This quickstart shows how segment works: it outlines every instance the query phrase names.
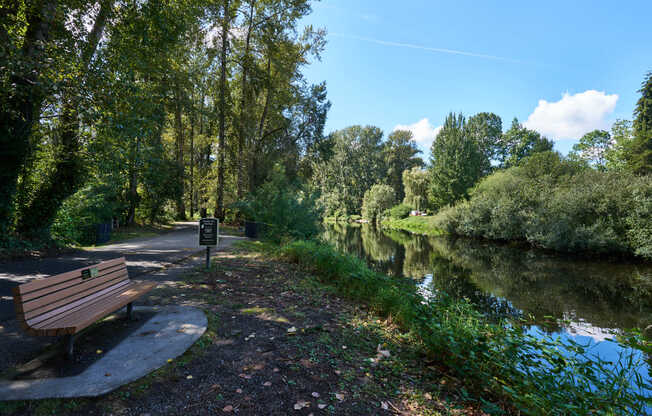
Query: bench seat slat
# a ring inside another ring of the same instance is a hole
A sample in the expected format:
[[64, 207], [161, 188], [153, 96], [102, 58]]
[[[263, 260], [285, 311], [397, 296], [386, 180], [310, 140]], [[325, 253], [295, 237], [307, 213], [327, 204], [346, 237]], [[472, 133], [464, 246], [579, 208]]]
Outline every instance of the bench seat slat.
[[85, 304], [82, 307], [60, 319], [48, 322], [46, 326], [37, 325], [34, 329], [38, 332], [50, 335], [55, 335], [72, 334], [80, 331], [89, 326], [101, 318], [125, 306], [131, 302], [156, 286], [155, 282], [131, 282], [110, 296], [104, 297], [98, 301]]
[[83, 270], [96, 268], [101, 272], [103, 270], [121, 263], [125, 265], [126, 259], [123, 257], [118, 258], [102, 262], [95, 265], [88, 266], [64, 273], [53, 276], [48, 278], [36, 280], [32, 282], [25, 283], [12, 289], [15, 296], [21, 296], [33, 291], [55, 285], [66, 281], [72, 279], [80, 277]]
[[127, 279], [105, 288], [102, 290], [68, 304], [64, 305], [57, 309], [49, 311], [49, 312], [26, 320], [30, 326], [36, 326], [39, 324], [43, 324], [49, 320], [59, 319], [62, 317], [67, 315], [84, 306], [84, 304], [96, 301], [104, 297], [109, 296], [115, 292], [119, 292], [124, 286], [130, 283]]
[[[84, 282], [80, 274], [76, 277], [57, 284], [56, 284], [20, 295], [17, 297], [24, 303], [56, 292], [76, 285]], [[125, 264], [118, 264], [104, 269], [93, 279], [97, 279], [114, 272], [121, 270], [126, 270]], [[86, 279], [87, 282], [90, 279]]]
[[126, 269], [122, 269], [101, 278], [96, 278], [69, 288], [29, 302], [22, 303], [23, 312], [27, 320], [55, 309], [61, 306], [92, 294], [105, 288], [123, 281], [127, 281], [128, 277]]

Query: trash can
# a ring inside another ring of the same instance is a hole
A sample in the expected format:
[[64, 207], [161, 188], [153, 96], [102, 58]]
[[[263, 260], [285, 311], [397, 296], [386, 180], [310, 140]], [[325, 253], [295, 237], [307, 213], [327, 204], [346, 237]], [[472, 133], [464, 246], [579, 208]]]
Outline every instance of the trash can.
[[109, 241], [111, 236], [111, 223], [104, 223], [102, 224], [96, 224], [96, 240], [95, 244], [101, 244], [105, 243]]
[[258, 223], [250, 221], [245, 221], [245, 236], [249, 238], [257, 238], [258, 234]]

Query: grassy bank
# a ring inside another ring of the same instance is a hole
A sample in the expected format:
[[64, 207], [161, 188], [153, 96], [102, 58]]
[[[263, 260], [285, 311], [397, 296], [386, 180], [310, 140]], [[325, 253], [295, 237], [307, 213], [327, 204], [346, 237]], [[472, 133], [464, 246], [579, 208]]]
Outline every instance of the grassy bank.
[[[467, 302], [451, 299], [441, 293], [439, 298], [425, 301], [418, 295], [413, 284], [403, 280], [396, 280], [370, 270], [361, 259], [335, 252], [331, 247], [311, 242], [299, 241], [282, 247], [254, 246], [301, 266], [315, 274], [321, 283], [332, 287], [338, 293], [358, 302], [364, 303], [383, 316], [388, 317], [416, 342], [428, 361], [460, 382], [469, 398], [482, 405], [486, 412], [500, 412], [501, 408], [509, 413], [542, 414], [643, 414], [646, 400], [643, 381], [634, 377], [635, 363], [625, 356], [616, 367], [589, 355], [583, 345], [552, 340], [539, 340], [524, 333], [520, 326], [506, 322], [492, 322], [478, 312]], [[630, 390], [629, 380], [635, 380], [639, 383], [635, 393]], [[649, 343], [642, 346], [649, 349]]]
[[382, 220], [381, 225], [384, 228], [394, 230], [401, 230], [417, 234], [434, 236], [441, 235], [444, 233], [441, 229], [437, 227], [434, 216], [411, 216], [403, 219], [398, 219], [386, 218]]

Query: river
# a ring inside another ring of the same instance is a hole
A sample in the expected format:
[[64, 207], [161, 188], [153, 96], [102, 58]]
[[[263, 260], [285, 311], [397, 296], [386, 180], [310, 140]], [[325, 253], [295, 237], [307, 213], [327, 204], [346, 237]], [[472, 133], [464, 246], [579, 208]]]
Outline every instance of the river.
[[[426, 297], [440, 289], [452, 295], [469, 299], [482, 311], [490, 315], [499, 316], [527, 317], [531, 324], [527, 332], [542, 337], [560, 337], [591, 345], [589, 353], [598, 355], [605, 360], [616, 361], [625, 348], [610, 339], [628, 329], [652, 326], [652, 263], [631, 263], [563, 255], [530, 248], [462, 238], [420, 236], [396, 231], [380, 230], [371, 225], [353, 225], [327, 224], [322, 237], [340, 251], [352, 254], [364, 259], [375, 270], [394, 276], [415, 279]], [[639, 373], [649, 381], [652, 377], [652, 357], [641, 352], [636, 353], [642, 362]]]

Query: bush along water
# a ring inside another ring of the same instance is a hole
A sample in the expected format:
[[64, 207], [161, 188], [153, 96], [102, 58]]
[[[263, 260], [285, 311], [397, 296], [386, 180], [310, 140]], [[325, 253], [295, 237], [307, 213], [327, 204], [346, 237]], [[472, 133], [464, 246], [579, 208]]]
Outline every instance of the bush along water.
[[[380, 314], [388, 315], [405, 330], [411, 332], [422, 342], [425, 354], [447, 367], [481, 401], [483, 408], [500, 413], [501, 405], [510, 411], [536, 415], [645, 414], [650, 405], [649, 397], [651, 386], [635, 371], [640, 365], [636, 353], [621, 357], [618, 363], [609, 363], [589, 354], [587, 347], [574, 342], [555, 339], [541, 339], [528, 335], [518, 321], [493, 321], [476, 310], [470, 302], [453, 298], [441, 292], [426, 300], [419, 294], [414, 283], [407, 279], [396, 279], [373, 271], [359, 258], [339, 253], [330, 246], [310, 241], [296, 241], [281, 247], [277, 254], [314, 272], [323, 283], [334, 286], [340, 294], [367, 304]], [[628, 340], [629, 345], [636, 343], [641, 348], [650, 348], [639, 335], [633, 334]]]
[[494, 173], [479, 183], [472, 191], [469, 200], [442, 210], [436, 216], [436, 225], [451, 234], [499, 240], [521, 240], [544, 248], [568, 252], [588, 251], [602, 253], [619, 253], [652, 259], [652, 176], [638, 176], [625, 172], [611, 171], [603, 172], [587, 168], [576, 162], [563, 159], [558, 153], [544, 152], [525, 159], [519, 166]]
[[276, 165], [267, 181], [245, 200], [232, 206], [241, 212], [247, 220], [254, 221], [264, 225], [263, 232], [265, 237], [277, 242], [287, 238], [309, 238], [314, 236], [319, 232], [318, 223], [318, 214], [315, 210], [314, 197], [288, 181], [283, 169], [280, 165]]

